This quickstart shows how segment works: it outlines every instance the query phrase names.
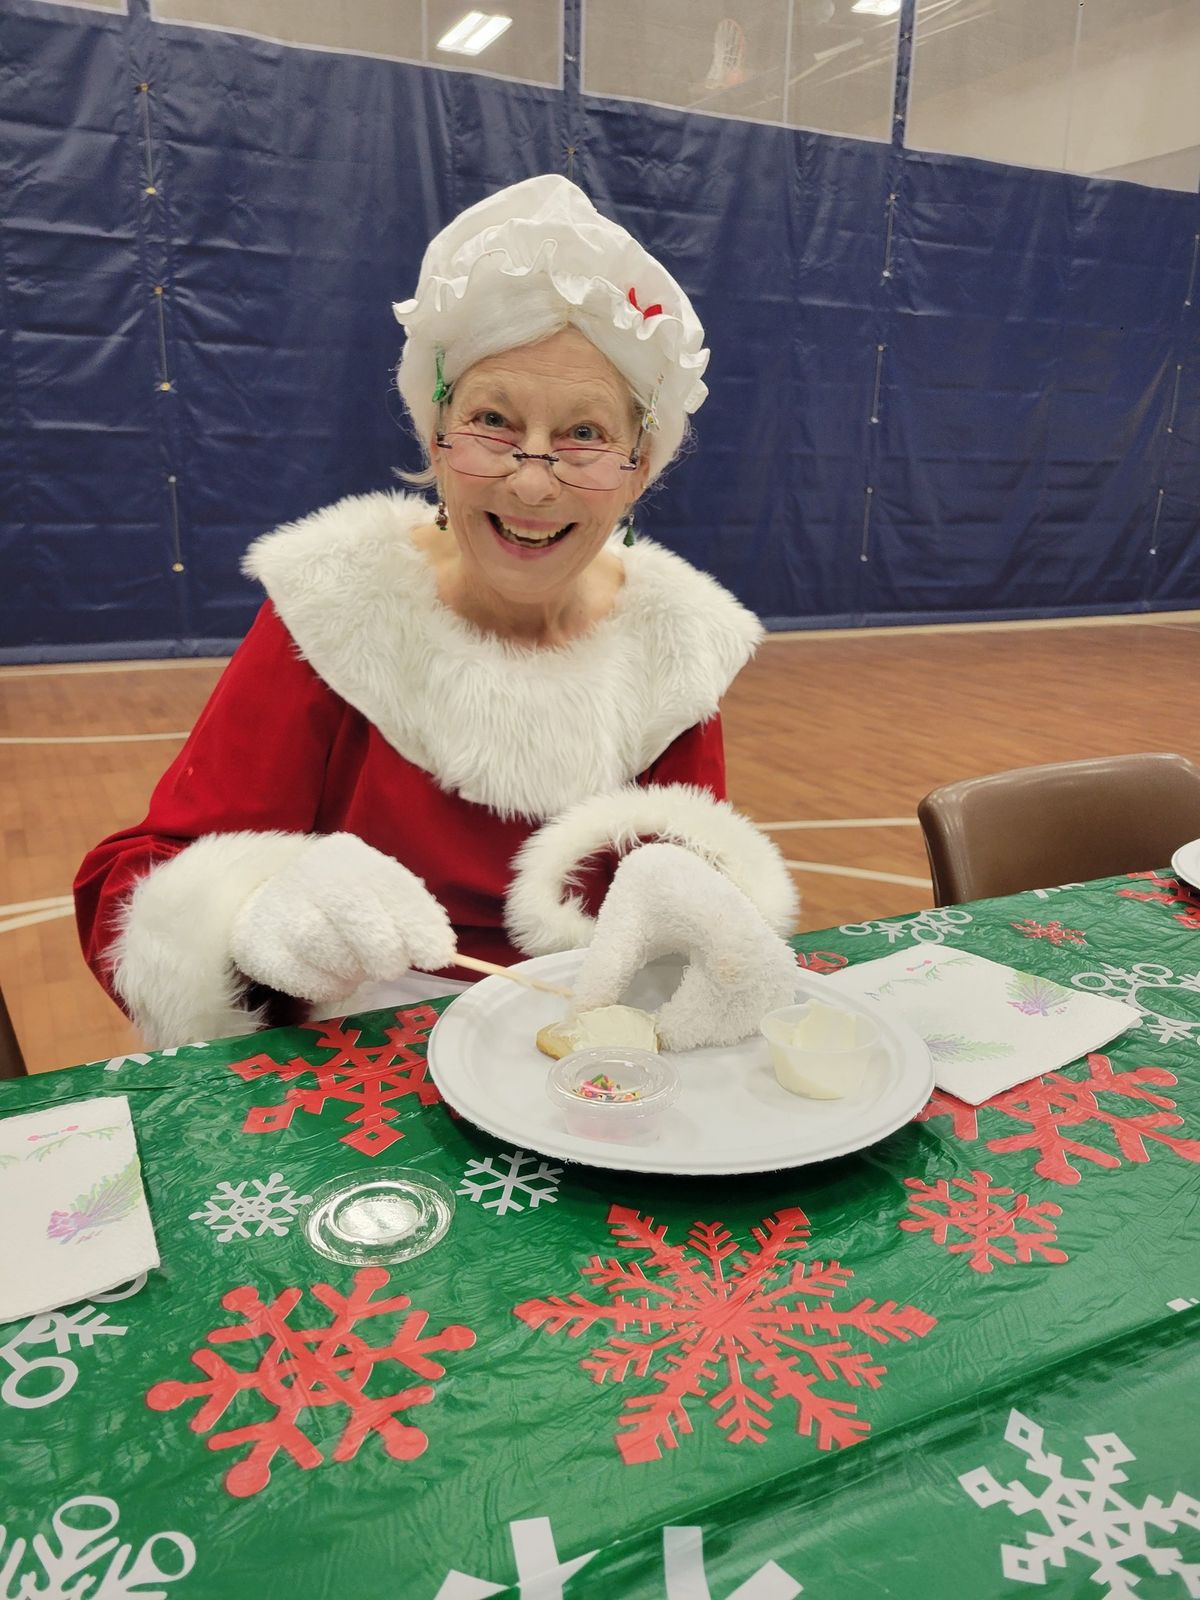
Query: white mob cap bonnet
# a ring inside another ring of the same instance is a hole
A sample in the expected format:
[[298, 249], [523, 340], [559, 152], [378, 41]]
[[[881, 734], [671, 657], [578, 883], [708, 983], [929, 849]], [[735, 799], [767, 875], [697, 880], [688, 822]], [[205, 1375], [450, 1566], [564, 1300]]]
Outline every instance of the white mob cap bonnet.
[[652, 478], [670, 462], [682, 442], [687, 415], [697, 410], [708, 393], [702, 379], [709, 357], [701, 324], [680, 284], [626, 230], [600, 214], [580, 189], [560, 175], [542, 175], [509, 186], [462, 212], [430, 242], [423, 258], [416, 295], [392, 307], [407, 336], [397, 375], [398, 387], [422, 441], [429, 441], [437, 425], [438, 355], [442, 360], [442, 378], [448, 387], [478, 360], [543, 339], [567, 325], [576, 326], [622, 373], [657, 437], [650, 451]]

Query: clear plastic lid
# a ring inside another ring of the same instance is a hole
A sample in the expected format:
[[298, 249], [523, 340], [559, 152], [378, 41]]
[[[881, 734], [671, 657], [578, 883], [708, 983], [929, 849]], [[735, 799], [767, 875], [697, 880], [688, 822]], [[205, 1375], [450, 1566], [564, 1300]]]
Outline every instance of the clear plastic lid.
[[445, 1235], [455, 1210], [454, 1194], [440, 1179], [414, 1169], [392, 1168], [371, 1179], [343, 1174], [317, 1189], [303, 1216], [304, 1233], [312, 1247], [327, 1258], [351, 1265], [390, 1264], [408, 1260], [434, 1247]]

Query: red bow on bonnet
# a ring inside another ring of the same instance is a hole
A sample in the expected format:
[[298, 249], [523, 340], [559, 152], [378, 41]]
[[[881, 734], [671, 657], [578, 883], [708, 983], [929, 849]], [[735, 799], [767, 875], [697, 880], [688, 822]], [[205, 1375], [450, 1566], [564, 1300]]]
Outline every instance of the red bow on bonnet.
[[635, 289], [631, 287], [628, 292], [628, 299], [635, 309], [639, 310], [645, 318], [663, 314], [663, 307], [659, 303], [644, 309], [639, 306], [636, 297]]

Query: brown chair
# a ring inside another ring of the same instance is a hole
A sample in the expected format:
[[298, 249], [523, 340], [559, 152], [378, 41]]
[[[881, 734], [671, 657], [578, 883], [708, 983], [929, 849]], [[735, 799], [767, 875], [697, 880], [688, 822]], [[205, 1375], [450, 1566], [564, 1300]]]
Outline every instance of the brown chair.
[[1145, 753], [1026, 767], [957, 782], [933, 790], [918, 805], [937, 906], [1166, 866], [1179, 846], [1200, 836], [1200, 766], [1179, 754]]
[[27, 1075], [27, 1068], [4, 999], [2, 991], [0, 991], [0, 1079], [8, 1079]]

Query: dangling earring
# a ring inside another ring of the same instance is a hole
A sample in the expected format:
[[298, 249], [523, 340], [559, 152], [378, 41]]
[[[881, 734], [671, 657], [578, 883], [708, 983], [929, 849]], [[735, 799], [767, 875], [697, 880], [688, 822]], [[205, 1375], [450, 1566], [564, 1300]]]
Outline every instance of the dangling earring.
[[446, 530], [448, 526], [448, 521], [447, 508], [444, 500], [439, 498], [435, 519], [435, 525], [442, 531]]
[[629, 547], [635, 545], [637, 536], [634, 524], [633, 508], [629, 507], [623, 526], [623, 537], [622, 542], [624, 546]]

